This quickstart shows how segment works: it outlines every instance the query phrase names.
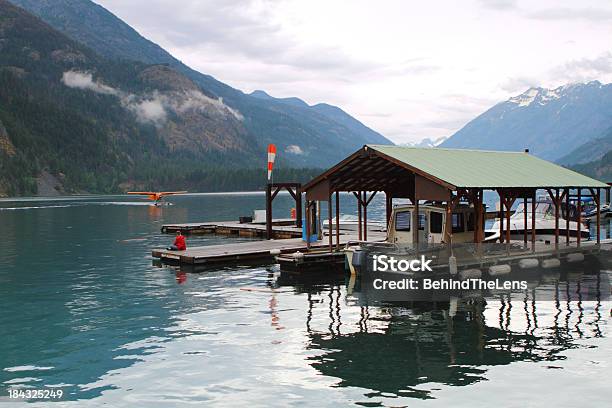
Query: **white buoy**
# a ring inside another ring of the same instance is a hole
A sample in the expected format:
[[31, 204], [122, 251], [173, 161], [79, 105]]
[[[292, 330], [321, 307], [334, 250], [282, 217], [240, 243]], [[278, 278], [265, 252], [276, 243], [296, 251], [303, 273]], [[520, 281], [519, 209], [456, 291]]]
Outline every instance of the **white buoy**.
[[533, 258], [529, 258], [527, 259], [523, 259], [519, 260], [518, 265], [520, 269], [528, 269], [538, 267], [539, 263], [538, 259]]
[[271, 249], [270, 251], [270, 255], [274, 256], [282, 254], [280, 253], [282, 252], [278, 249]]
[[458, 298], [456, 297], [452, 297], [450, 298], [449, 307], [449, 315], [450, 317], [454, 317], [456, 315], [458, 304]]
[[546, 259], [542, 260], [542, 268], [547, 269], [556, 268], [560, 266], [561, 264], [560, 260], [556, 258], [548, 258], [550, 259]]
[[298, 251], [293, 254], [293, 257], [298, 260], [302, 260], [304, 258], [304, 254], [299, 251]]
[[455, 256], [453, 255], [449, 257], [449, 270], [451, 275], [456, 275], [457, 273], [458, 268], [457, 267], [457, 261]]
[[490, 266], [488, 271], [490, 276], [495, 276], [509, 274], [511, 271], [511, 266], [508, 264], [498, 264], [500, 265], [496, 265]]
[[572, 253], [567, 255], [566, 260], [567, 262], [572, 263], [577, 262], [581, 262], [585, 260], [584, 254], [580, 253]]
[[464, 269], [466, 270], [461, 270], [459, 273], [460, 278], [463, 279], [476, 279], [481, 277], [482, 275], [482, 271], [478, 269]]

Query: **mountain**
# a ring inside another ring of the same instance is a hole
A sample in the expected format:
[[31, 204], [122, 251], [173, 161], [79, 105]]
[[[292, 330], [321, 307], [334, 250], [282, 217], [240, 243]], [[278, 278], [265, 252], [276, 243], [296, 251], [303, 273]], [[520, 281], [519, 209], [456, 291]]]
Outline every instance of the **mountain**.
[[206, 96], [222, 100], [225, 105], [241, 115], [244, 132], [254, 144], [254, 148], [265, 152], [265, 146], [269, 143], [276, 143], [279, 150], [278, 160], [280, 165], [305, 166], [330, 166], [366, 143], [393, 144], [388, 140], [341, 111], [332, 113], [325, 107], [319, 108], [311, 107], [297, 98], [278, 100], [255, 94], [247, 95], [211, 77], [191, 69], [157, 45], [143, 37], [127, 24], [102, 7], [88, 0], [10, 0], [15, 4], [38, 16], [59, 31], [90, 48], [99, 54], [113, 60], [130, 60], [150, 64], [164, 64], [192, 80]]
[[590, 162], [579, 164], [575, 164], [569, 167], [574, 170], [581, 173], [586, 175], [600, 180], [604, 182], [612, 182], [612, 150], [608, 150], [605, 154], [598, 159]]
[[605, 136], [593, 139], [580, 146], [556, 161], [560, 164], [565, 165], [581, 164], [590, 162], [601, 158], [608, 152], [612, 150], [612, 129], [609, 129]]
[[531, 88], [522, 94], [494, 106], [471, 121], [440, 145], [441, 147], [456, 148], [472, 148], [498, 150], [511, 150], [518, 151], [528, 147], [532, 153], [549, 160], [557, 160], [589, 141], [603, 136], [612, 126], [612, 84], [603, 85], [596, 80], [585, 84], [573, 84], [559, 87], [555, 89]]
[[[218, 189], [251, 188], [262, 185], [265, 181], [263, 168], [248, 171], [262, 156], [257, 143], [245, 128], [242, 114], [224, 103], [222, 99], [206, 93], [191, 79], [167, 66], [106, 58], [59, 32], [36, 17], [4, 0], [0, 0], [0, 195], [31, 195], [39, 193], [118, 192], [130, 188], [163, 189], [173, 188]], [[279, 172], [296, 178], [311, 173], [302, 169], [289, 170]]]
[[251, 92], [250, 96], [264, 100], [302, 108], [318, 113], [347, 128], [355, 135], [359, 136], [364, 140], [368, 140], [368, 143], [375, 144], [388, 144], [391, 142], [380, 134], [365, 125], [347, 113], [339, 107], [324, 103], [315, 104], [311, 106], [302, 100], [296, 97], [280, 98], [276, 98], [261, 90]]
[[410, 142], [402, 144], [404, 146], [414, 147], [418, 147], [431, 148], [440, 146], [447, 138], [447, 137], [442, 136], [444, 137], [435, 138], [437, 139], [426, 138], [418, 142], [416, 142], [410, 143]]

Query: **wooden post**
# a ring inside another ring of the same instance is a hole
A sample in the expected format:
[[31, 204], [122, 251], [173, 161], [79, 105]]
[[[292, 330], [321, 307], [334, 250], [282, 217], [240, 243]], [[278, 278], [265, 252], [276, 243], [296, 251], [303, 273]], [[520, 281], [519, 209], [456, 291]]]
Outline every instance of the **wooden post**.
[[310, 248], [311, 225], [311, 215], [310, 202], [307, 198], [305, 202], [306, 212], [306, 244], [308, 251]]
[[555, 205], [555, 246], [558, 247], [559, 241], [559, 210], [560, 202], [559, 191], [558, 187], [555, 191], [554, 203]]
[[386, 200], [386, 221], [387, 229], [389, 228], [390, 220], [392, 212], [392, 200], [391, 193], [388, 191], [385, 192]]
[[271, 194], [272, 184], [268, 183], [266, 187], [266, 238], [269, 240], [273, 238], [272, 221], [272, 192]]
[[566, 245], [570, 246], [569, 245], [570, 241], [570, 189], [568, 188], [567, 187], [566, 194]]
[[507, 200], [506, 205], [506, 231], [505, 229], [506, 237], [506, 243], [510, 243], [511, 237], [510, 238], [511, 231], [511, 227], [510, 229], [511, 224], [510, 220], [512, 203], [514, 202], [514, 199], [510, 200]]
[[363, 202], [362, 206], [363, 210], [363, 240], [367, 242], [367, 204], [368, 206], [367, 197], [367, 193], [365, 190], [363, 193]]
[[499, 228], [500, 232], [500, 243], [504, 243], [504, 224], [505, 220], [504, 213], [505, 200], [504, 197], [503, 190], [499, 190], [498, 193], [500, 200], [500, 214], [499, 212], [500, 218], [500, 224]]
[[596, 229], [596, 240], [597, 244], [600, 244], [600, 239], [601, 241], [600, 234], [600, 223], [601, 219], [600, 214], [600, 203], [601, 195], [600, 188], [597, 188], [596, 199], [596, 209], [597, 213], [596, 216], [596, 224], [597, 222]]
[[536, 190], [534, 190], [533, 193], [531, 200], [531, 232], [532, 250], [535, 250], [536, 232], [536, 218], [535, 214], [536, 208]]
[[298, 228], [302, 228], [302, 195], [301, 186], [297, 184], [296, 189], [296, 199], [295, 197], [296, 205], [296, 227]]
[[481, 210], [480, 201], [479, 190], [475, 190], [471, 196], [472, 198], [472, 202], [474, 206], [474, 215], [473, 213], [474, 221], [474, 243], [480, 243], [480, 214]]
[[446, 207], [445, 233], [445, 243], [449, 245], [449, 249], [452, 241], [452, 202], [453, 198], [452, 191], [449, 191], [449, 196]]
[[329, 246], [329, 250], [331, 254], [333, 251], [333, 235], [332, 214], [332, 194], [333, 194], [330, 190], [328, 200], [328, 230]]
[[582, 211], [581, 198], [581, 188], [578, 188], [577, 197], [577, 246], [580, 246], [581, 240], [582, 215], [581, 213]]
[[485, 218], [484, 197], [484, 190], [480, 190], [479, 197], [480, 216], [479, 231], [479, 243], [483, 242], [485, 238], [484, 227], [485, 229]]
[[527, 224], [528, 224], [527, 207], [527, 195], [525, 194], [523, 198], [523, 202], [524, 220], [523, 231], [524, 229], [524, 245], [526, 246], [528, 241]]
[[339, 252], [340, 248], [340, 227], [339, 223], [340, 215], [340, 195], [339, 197], [340, 192], [336, 190], [336, 228], [335, 226], [336, 232], [336, 248]]
[[358, 237], [359, 241], [361, 241], [363, 237], [362, 232], [362, 214], [361, 195], [361, 191], [360, 191], [356, 194], [358, 206]]
[[418, 223], [419, 203], [417, 198], [416, 197], [416, 191], [415, 193], [415, 197], [413, 201], [412, 224], [412, 232], [413, 244], [416, 248], [417, 247], [419, 242], [418, 235], [419, 227]]

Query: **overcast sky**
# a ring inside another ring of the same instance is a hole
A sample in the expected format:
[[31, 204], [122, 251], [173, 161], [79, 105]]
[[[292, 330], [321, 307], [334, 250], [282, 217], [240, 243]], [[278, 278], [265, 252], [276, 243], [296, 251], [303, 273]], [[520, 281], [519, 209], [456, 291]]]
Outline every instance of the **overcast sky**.
[[612, 82], [612, 1], [577, 1], [451, 0], [445, 1], [361, 0], [95, 0], [188, 65], [246, 92], [262, 89], [276, 97], [298, 96], [310, 104], [325, 102], [337, 105], [397, 143], [450, 135], [494, 104], [524, 91], [531, 86], [555, 87], [570, 82], [594, 80]]

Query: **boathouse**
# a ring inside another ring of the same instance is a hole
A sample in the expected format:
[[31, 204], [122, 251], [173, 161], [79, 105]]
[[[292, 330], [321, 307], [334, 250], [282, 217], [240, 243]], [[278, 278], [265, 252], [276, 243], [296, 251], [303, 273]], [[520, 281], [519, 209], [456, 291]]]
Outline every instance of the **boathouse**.
[[[394, 198], [405, 198], [410, 200], [417, 209], [413, 213], [412, 225], [418, 225], [418, 201], [444, 202], [446, 210], [447, 235], [444, 242], [452, 243], [451, 213], [460, 202], [468, 203], [475, 208], [475, 221], [474, 242], [483, 242], [485, 216], [483, 208], [483, 191], [490, 190], [499, 194], [500, 208], [500, 241], [510, 242], [510, 218], [512, 207], [517, 200], [522, 200], [525, 208], [531, 203], [531, 214], [535, 213], [536, 195], [537, 190], [545, 190], [555, 206], [555, 244], [559, 244], [560, 205], [565, 202], [568, 209], [571, 197], [577, 200], [578, 229], [582, 223], [580, 203], [582, 198], [589, 196], [595, 201], [597, 208], [597, 243], [600, 239], [600, 210], [602, 188], [606, 193], [606, 201], [609, 201], [610, 191], [609, 185], [529, 154], [528, 150], [521, 152], [511, 152], [433, 148], [421, 148], [381, 145], [367, 145], [301, 187], [306, 196], [306, 235], [310, 236], [315, 201], [327, 201], [330, 228], [332, 224], [332, 203], [335, 195], [335, 213], [338, 220], [340, 213], [339, 193], [348, 192], [355, 195], [358, 206], [358, 235], [360, 240], [367, 241], [367, 209], [377, 192], [385, 192], [387, 223], [390, 218]], [[336, 248], [340, 249], [340, 230], [337, 222], [335, 232], [329, 231], [329, 249], [333, 251], [333, 236], [335, 235]], [[531, 241], [535, 243], [535, 217], [531, 217]], [[569, 217], [566, 217], [566, 240], [569, 245]], [[418, 228], [413, 228], [413, 242], [418, 243]], [[524, 241], [528, 242], [528, 232], [524, 228]], [[525, 224], [527, 227], [527, 211], [525, 211]], [[576, 237], [580, 245], [580, 232]]]

